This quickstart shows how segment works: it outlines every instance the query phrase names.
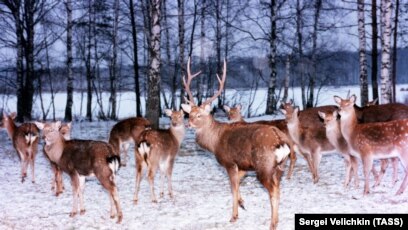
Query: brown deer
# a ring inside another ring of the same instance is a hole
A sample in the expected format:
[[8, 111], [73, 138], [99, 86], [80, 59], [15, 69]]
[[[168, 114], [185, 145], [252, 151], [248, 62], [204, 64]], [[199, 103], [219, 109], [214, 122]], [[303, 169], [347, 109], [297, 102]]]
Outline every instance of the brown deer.
[[383, 159], [395, 157], [398, 157], [403, 165], [405, 170], [405, 177], [396, 195], [403, 194], [408, 182], [408, 119], [390, 121], [388, 122], [380, 122], [359, 124], [354, 106], [357, 97], [353, 95], [348, 99], [343, 99], [337, 96], [334, 96], [334, 100], [340, 107], [340, 111], [341, 131], [351, 150], [351, 154], [361, 157], [363, 164], [363, 170], [365, 179], [364, 194], [369, 194], [369, 173], [372, 168], [374, 158], [375, 159]]
[[324, 120], [324, 122], [326, 133], [327, 138], [331, 144], [335, 147], [337, 151], [341, 153], [345, 160], [346, 170], [344, 185], [347, 188], [353, 176], [354, 178], [355, 186], [357, 187], [359, 186], [358, 169], [358, 162], [356, 158], [350, 154], [350, 150], [346, 140], [344, 139], [340, 130], [340, 122], [338, 119], [338, 111], [331, 112], [333, 113], [327, 112], [319, 112], [319, 116]]
[[258, 179], [268, 191], [270, 199], [271, 209], [271, 219], [270, 229], [276, 229], [278, 222], [278, 209], [280, 197], [280, 182], [286, 160], [288, 156], [293, 150], [290, 146], [290, 141], [283, 132], [273, 126], [257, 124], [237, 123], [223, 123], [216, 121], [210, 113], [211, 109], [210, 103], [216, 99], [222, 92], [226, 77], [226, 63], [224, 59], [223, 73], [221, 79], [217, 76], [219, 83], [219, 88], [218, 92], [199, 106], [194, 103], [192, 94], [190, 88], [191, 81], [197, 74], [192, 75], [190, 72], [190, 59], [187, 65], [187, 72], [188, 76], [187, 80], [183, 78], [184, 87], [190, 99], [189, 104], [182, 104], [183, 110], [189, 114], [189, 126], [196, 130], [196, 141], [198, 145], [214, 154], [219, 164], [225, 168], [229, 177], [230, 181], [233, 199], [233, 206], [231, 222], [235, 222], [238, 218], [238, 204], [243, 208], [243, 200], [239, 191], [240, 180], [245, 175], [247, 171], [254, 170]]
[[78, 197], [79, 201], [80, 214], [83, 215], [85, 211], [83, 199], [83, 195], [85, 184], [85, 178], [88, 176], [95, 176], [104, 188], [108, 191], [111, 205], [110, 216], [113, 219], [117, 214], [117, 223], [121, 222], [123, 216], [120, 205], [115, 182], [115, 174], [119, 168], [120, 164], [120, 158], [113, 149], [111, 145], [102, 141], [84, 140], [65, 140], [59, 131], [62, 124], [58, 121], [53, 123], [44, 123], [36, 122], [37, 127], [42, 130], [45, 137], [45, 152], [50, 160], [58, 166], [63, 171], [69, 175], [71, 179], [71, 184], [73, 191], [73, 208], [69, 217], [73, 217], [77, 214], [78, 208]]
[[310, 166], [313, 176], [314, 183], [317, 183], [319, 179], [319, 175], [318, 168], [323, 154], [336, 152], [334, 147], [327, 138], [325, 129], [323, 124], [320, 120], [318, 113], [318, 111], [332, 112], [338, 108], [335, 106], [324, 106], [307, 109], [299, 112], [299, 108], [293, 106], [291, 102], [283, 105], [281, 110], [285, 117], [287, 124], [288, 131], [290, 136], [301, 152], [305, 154], [306, 158], [311, 157], [312, 166]]
[[135, 140], [137, 140], [142, 132], [151, 125], [150, 121], [144, 118], [140, 117], [131, 117], [118, 122], [112, 128], [110, 132], [109, 141], [108, 141], [113, 147], [115, 152], [120, 156], [120, 150], [123, 149], [123, 155], [122, 159], [121, 166], [126, 166], [127, 162], [128, 155], [128, 151], [130, 144], [135, 144]]
[[180, 146], [185, 134], [184, 115], [184, 111], [174, 111], [167, 109], [165, 111], [166, 115], [171, 118], [170, 127], [169, 129], [147, 130], [141, 134], [137, 143], [137, 148], [135, 148], [136, 172], [136, 188], [134, 196], [134, 203], [136, 204], [138, 200], [138, 194], [140, 187], [140, 183], [142, 178], [143, 168], [147, 166], [147, 175], [150, 187], [151, 197], [152, 202], [157, 202], [156, 196], [154, 190], [154, 180], [155, 174], [158, 168], [160, 169], [161, 181], [160, 197], [163, 197], [164, 193], [164, 177], [167, 178], [169, 197], [173, 198], [172, 184], [171, 179], [175, 158], [180, 148]]
[[27, 169], [29, 164], [31, 168], [32, 178], [32, 183], [35, 183], [35, 179], [34, 168], [36, 154], [37, 154], [39, 138], [39, 131], [37, 127], [32, 123], [24, 123], [18, 126], [14, 123], [14, 118], [15, 120], [17, 114], [14, 112], [9, 115], [3, 112], [2, 122], [1, 120], [0, 128], [5, 128], [7, 132], [10, 139], [12, 140], [13, 146], [16, 151], [21, 163], [21, 182], [24, 182], [27, 175]]
[[[58, 166], [50, 160], [49, 160], [48, 155], [45, 151], [46, 151], [45, 144], [43, 150], [44, 154], [51, 164], [51, 168], [53, 173], [53, 177], [51, 183], [51, 190], [55, 191], [55, 195], [59, 197], [59, 194], [63, 193], [64, 187], [62, 177], [62, 173]], [[69, 123], [61, 124], [60, 130], [59, 131], [65, 140], [70, 140], [71, 138], [71, 132], [72, 124], [70, 121]]]
[[[275, 120], [261, 120], [253, 122], [253, 123], [260, 124], [271, 125], [276, 127], [286, 134], [296, 152], [299, 152], [297, 146], [293, 146], [294, 144], [293, 140], [290, 138], [287, 127], [286, 121], [283, 119], [279, 119]], [[241, 108], [242, 108], [240, 104], [238, 104], [233, 107], [227, 106], [229, 105], [224, 105], [223, 108], [227, 115], [228, 119], [232, 122], [246, 122], [243, 117], [241, 112]], [[290, 165], [289, 170], [287, 175], [287, 179], [290, 179], [293, 173], [295, 164], [297, 159], [296, 154], [291, 154], [290, 157]], [[311, 160], [309, 156], [302, 153], [301, 153], [305, 158], [308, 162], [310, 168], [311, 165]]]

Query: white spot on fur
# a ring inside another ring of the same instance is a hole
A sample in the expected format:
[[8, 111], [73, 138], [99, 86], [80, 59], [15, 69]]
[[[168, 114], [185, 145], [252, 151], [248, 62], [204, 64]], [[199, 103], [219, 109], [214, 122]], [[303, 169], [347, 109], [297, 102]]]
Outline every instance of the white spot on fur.
[[279, 163], [286, 157], [290, 154], [290, 149], [288, 145], [286, 144], [284, 144], [284, 145], [276, 149], [275, 152], [276, 158], [278, 163]]
[[147, 144], [146, 142], [142, 142], [138, 148], [139, 155], [140, 153], [143, 157], [144, 154], [149, 154], [150, 150], [150, 148]]

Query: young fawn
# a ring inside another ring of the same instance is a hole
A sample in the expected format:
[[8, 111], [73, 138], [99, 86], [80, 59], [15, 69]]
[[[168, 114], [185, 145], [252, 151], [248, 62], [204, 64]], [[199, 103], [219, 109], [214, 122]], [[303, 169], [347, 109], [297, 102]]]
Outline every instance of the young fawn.
[[276, 229], [278, 224], [278, 209], [280, 197], [280, 183], [284, 165], [289, 154], [294, 151], [290, 147], [290, 141], [283, 132], [273, 126], [257, 124], [239, 123], [223, 123], [216, 121], [210, 113], [211, 109], [210, 103], [216, 99], [221, 93], [224, 87], [226, 76], [226, 63], [224, 60], [224, 65], [222, 78], [217, 77], [220, 84], [218, 92], [206, 101], [200, 106], [194, 104], [192, 94], [190, 88], [191, 81], [197, 74], [192, 75], [190, 72], [190, 59], [187, 65], [188, 80], [183, 79], [184, 87], [190, 98], [189, 104], [182, 104], [183, 110], [189, 114], [189, 126], [196, 130], [196, 141], [198, 145], [214, 154], [219, 164], [225, 168], [229, 177], [230, 181], [233, 199], [233, 206], [231, 222], [235, 222], [238, 218], [238, 205], [243, 206], [243, 200], [239, 191], [240, 179], [245, 175], [247, 171], [254, 170], [258, 179], [268, 191], [270, 199], [271, 209], [271, 219], [270, 229]]
[[156, 196], [154, 190], [154, 180], [155, 174], [158, 168], [160, 169], [161, 181], [160, 197], [163, 197], [164, 193], [164, 177], [167, 178], [169, 197], [173, 198], [172, 184], [171, 179], [175, 158], [180, 148], [181, 143], [184, 138], [185, 133], [184, 116], [184, 111], [174, 111], [167, 109], [165, 111], [166, 115], [171, 118], [170, 127], [169, 129], [147, 130], [140, 135], [137, 146], [135, 149], [136, 169], [136, 188], [134, 196], [134, 203], [137, 203], [138, 199], [138, 193], [140, 189], [140, 183], [142, 178], [143, 168], [147, 167], [147, 175], [150, 187], [151, 197], [152, 202], [157, 202]]
[[[261, 120], [253, 122], [254, 123], [258, 124], [262, 124], [274, 126], [286, 134], [296, 152], [300, 152], [296, 146], [295, 145], [288, 132], [286, 121], [283, 119], [278, 119], [276, 120]], [[228, 119], [232, 122], [246, 122], [243, 117], [241, 111], [242, 106], [238, 103], [237, 105], [233, 107], [229, 107], [228, 105], [224, 105], [223, 108], [227, 115]], [[289, 170], [287, 175], [287, 179], [290, 179], [293, 173], [294, 168], [297, 158], [295, 152], [292, 152], [294, 153], [290, 155], [290, 163]], [[309, 158], [302, 153], [301, 153], [305, 158], [308, 161], [310, 161], [310, 156]]]
[[1, 120], [0, 128], [5, 128], [7, 132], [10, 139], [12, 140], [13, 146], [17, 153], [21, 163], [21, 182], [23, 182], [27, 176], [27, 169], [29, 164], [31, 168], [32, 178], [32, 182], [35, 183], [35, 179], [34, 168], [36, 154], [37, 154], [39, 138], [39, 131], [37, 127], [32, 123], [24, 123], [18, 126], [13, 122], [16, 117], [18, 115], [14, 112], [9, 115], [3, 112], [2, 122]]
[[346, 170], [345, 176], [344, 187], [348, 187], [348, 186], [353, 176], [354, 178], [355, 186], [357, 187], [359, 186], [358, 169], [358, 162], [356, 158], [350, 154], [350, 150], [346, 140], [344, 139], [340, 130], [340, 122], [338, 119], [338, 111], [330, 112], [320, 112], [319, 110], [319, 115], [324, 121], [325, 128], [327, 137], [329, 141], [336, 149], [340, 153], [341, 153], [345, 160]]
[[110, 132], [109, 141], [108, 141], [113, 147], [115, 152], [120, 156], [120, 150], [123, 149], [123, 155], [122, 159], [121, 166], [126, 166], [127, 162], [128, 155], [128, 151], [130, 144], [135, 144], [135, 140], [137, 140], [142, 132], [146, 129], [150, 127], [150, 121], [144, 118], [140, 117], [131, 117], [133, 118], [128, 118], [118, 122], [112, 128]]
[[326, 111], [331, 112], [338, 108], [335, 106], [324, 106], [307, 109], [299, 112], [299, 107], [293, 107], [291, 102], [283, 105], [281, 110], [285, 117], [289, 134], [292, 139], [302, 153], [304, 153], [307, 159], [312, 158], [308, 162], [312, 172], [314, 183], [317, 183], [319, 179], [319, 173], [318, 168], [321, 160], [322, 154], [331, 153], [335, 152], [335, 148], [328, 140], [324, 126], [319, 117], [318, 111]]
[[395, 157], [398, 157], [403, 165], [405, 170], [405, 177], [396, 195], [403, 193], [408, 183], [408, 119], [390, 121], [386, 122], [367, 123], [361, 124], [358, 123], [354, 105], [357, 97], [354, 95], [347, 99], [343, 99], [337, 96], [334, 97], [335, 102], [340, 106], [340, 123], [341, 131], [351, 150], [351, 154], [361, 157], [363, 164], [363, 170], [365, 179], [364, 194], [369, 194], [369, 173], [372, 168], [374, 158], [375, 159], [383, 159]]
[[69, 217], [73, 217], [77, 214], [78, 208], [78, 197], [79, 199], [79, 206], [81, 215], [85, 213], [83, 198], [83, 194], [85, 185], [85, 178], [88, 176], [95, 176], [104, 188], [108, 191], [111, 205], [110, 216], [113, 219], [117, 214], [117, 223], [121, 222], [123, 216], [119, 201], [115, 180], [115, 174], [119, 168], [120, 162], [120, 158], [113, 149], [111, 145], [101, 141], [85, 140], [65, 140], [59, 131], [61, 127], [60, 121], [52, 123], [44, 123], [36, 122], [37, 127], [42, 130], [45, 138], [45, 152], [50, 160], [58, 166], [59, 168], [70, 176], [73, 193], [73, 207]]

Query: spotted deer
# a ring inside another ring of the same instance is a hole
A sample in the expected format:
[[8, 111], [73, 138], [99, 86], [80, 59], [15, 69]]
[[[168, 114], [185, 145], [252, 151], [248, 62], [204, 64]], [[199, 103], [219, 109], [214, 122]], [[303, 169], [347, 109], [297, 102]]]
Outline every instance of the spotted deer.
[[17, 114], [14, 112], [8, 115], [3, 111], [3, 116], [1, 121], [0, 128], [5, 128], [9, 137], [12, 141], [13, 146], [16, 151], [18, 156], [20, 160], [21, 168], [21, 182], [24, 182], [27, 175], [27, 169], [29, 164], [31, 168], [32, 178], [32, 183], [35, 183], [35, 175], [34, 171], [35, 159], [37, 153], [39, 140], [39, 131], [37, 127], [32, 123], [24, 123], [19, 126], [15, 125], [14, 119], [16, 118]]
[[110, 132], [109, 141], [108, 141], [113, 147], [115, 152], [120, 155], [121, 148], [123, 151], [123, 155], [122, 159], [121, 166], [126, 166], [127, 162], [128, 154], [128, 150], [131, 144], [135, 144], [135, 140], [137, 140], [142, 132], [151, 125], [150, 121], [144, 118], [140, 117], [131, 117], [118, 122], [112, 128]]
[[[58, 166], [50, 160], [49, 160], [48, 155], [45, 151], [46, 151], [45, 144], [43, 150], [44, 154], [51, 164], [51, 168], [53, 173], [53, 177], [51, 183], [51, 190], [54, 191], [56, 196], [59, 196], [59, 194], [63, 193], [64, 189], [63, 181], [62, 176], [62, 172]], [[71, 138], [71, 132], [72, 124], [70, 121], [69, 123], [61, 124], [60, 130], [59, 131], [65, 140], [70, 140]], [[44, 139], [44, 134], [43, 137]]]
[[[355, 112], [359, 123], [385, 122], [395, 120], [408, 119], [408, 106], [400, 103], [396, 103], [382, 104], [378, 105], [378, 97], [376, 100], [368, 102], [367, 106], [361, 107], [354, 105]], [[378, 186], [380, 183], [384, 175], [390, 161], [392, 162], [393, 172], [393, 184], [396, 184], [398, 180], [398, 167], [399, 163], [398, 158], [392, 158], [388, 159], [382, 159], [380, 172], [378, 174], [373, 166], [373, 172], [376, 177], [376, 182], [374, 186]]]
[[89, 176], [95, 176], [103, 187], [108, 191], [111, 205], [110, 214], [111, 219], [117, 216], [117, 223], [121, 222], [123, 216], [119, 201], [115, 180], [115, 175], [120, 165], [120, 158], [113, 149], [111, 145], [102, 141], [84, 140], [65, 140], [60, 132], [61, 122], [57, 121], [58, 122], [48, 123], [35, 122], [38, 128], [42, 130], [45, 138], [45, 152], [50, 160], [58, 166], [61, 170], [69, 175], [73, 192], [73, 207], [69, 217], [73, 217], [77, 214], [78, 208], [78, 198], [80, 213], [82, 216], [85, 212], [83, 196], [85, 185], [85, 178]]
[[354, 107], [356, 99], [356, 95], [352, 95], [349, 99], [343, 99], [337, 96], [334, 96], [334, 100], [340, 107], [340, 125], [341, 131], [351, 150], [352, 155], [361, 157], [363, 164], [363, 170], [365, 179], [364, 194], [369, 194], [369, 173], [372, 168], [374, 158], [375, 159], [383, 159], [395, 157], [398, 157], [404, 167], [405, 172], [405, 176], [397, 194], [398, 195], [403, 193], [408, 183], [408, 119], [397, 120], [385, 122], [366, 123], [360, 124], [358, 122], [356, 112]]
[[235, 222], [238, 218], [238, 205], [242, 207], [244, 202], [239, 191], [240, 180], [245, 175], [247, 171], [254, 170], [258, 179], [268, 191], [270, 199], [271, 209], [271, 220], [270, 229], [276, 229], [278, 224], [278, 209], [280, 197], [280, 181], [288, 155], [294, 150], [290, 146], [290, 141], [283, 132], [273, 126], [257, 124], [239, 123], [223, 123], [216, 121], [210, 113], [211, 109], [211, 104], [222, 92], [226, 77], [226, 62], [224, 61], [222, 77], [217, 76], [219, 83], [219, 91], [199, 106], [195, 104], [190, 88], [191, 80], [199, 74], [192, 75], [190, 71], [190, 60], [188, 60], [187, 69], [187, 79], [183, 78], [184, 87], [190, 99], [189, 104], [182, 104], [183, 110], [189, 114], [189, 126], [195, 129], [196, 133], [196, 141], [199, 146], [213, 153], [219, 164], [225, 168], [230, 180], [233, 202], [231, 222]]
[[340, 122], [338, 119], [338, 111], [330, 112], [322, 112], [318, 111], [319, 115], [323, 120], [325, 127], [326, 134], [327, 138], [331, 144], [335, 147], [338, 152], [341, 153], [345, 160], [346, 169], [344, 185], [347, 188], [349, 184], [353, 176], [356, 188], [359, 186], [358, 169], [358, 163], [357, 158], [350, 154], [350, 150], [346, 140], [344, 139], [340, 130]]
[[[291, 144], [296, 151], [299, 152], [293, 141], [290, 137], [288, 131], [286, 121], [283, 119], [278, 119], [276, 120], [261, 120], [253, 122], [253, 123], [260, 124], [271, 125], [276, 127], [286, 134], [291, 142]], [[227, 115], [228, 119], [232, 122], [246, 122], [243, 117], [241, 111], [242, 105], [238, 104], [233, 107], [227, 106], [229, 105], [224, 105], [223, 108]], [[289, 170], [287, 175], [287, 179], [290, 179], [293, 173], [295, 164], [297, 159], [296, 154], [291, 154], [290, 157], [290, 163]], [[310, 156], [309, 158], [301, 153], [305, 158], [308, 161], [310, 161]], [[309, 166], [311, 165], [311, 162], [308, 162]]]
[[171, 178], [175, 160], [175, 158], [180, 148], [181, 143], [185, 136], [184, 113], [183, 111], [175, 111], [166, 109], [164, 113], [171, 118], [170, 128], [166, 129], [156, 129], [146, 130], [141, 134], [137, 143], [137, 148], [135, 148], [136, 172], [136, 188], [134, 196], [134, 203], [136, 204], [138, 200], [138, 193], [140, 189], [140, 183], [142, 178], [143, 168], [147, 168], [147, 175], [150, 187], [151, 197], [152, 202], [157, 202], [157, 200], [154, 189], [154, 178], [158, 168], [160, 169], [161, 181], [160, 197], [164, 197], [164, 177], [167, 178], [168, 191], [170, 198], [173, 198], [172, 183]]
[[[281, 110], [285, 117], [287, 124], [287, 128], [290, 136], [296, 145], [308, 161], [310, 167], [312, 172], [314, 184], [319, 181], [319, 173], [318, 168], [323, 154], [332, 153], [336, 152], [334, 147], [327, 138], [325, 129], [323, 124], [320, 120], [318, 113], [318, 111], [323, 111], [332, 112], [338, 108], [335, 106], [324, 106], [307, 109], [300, 111], [298, 107], [294, 107], [291, 102], [290, 102], [283, 105]], [[307, 159], [311, 157], [311, 160]]]

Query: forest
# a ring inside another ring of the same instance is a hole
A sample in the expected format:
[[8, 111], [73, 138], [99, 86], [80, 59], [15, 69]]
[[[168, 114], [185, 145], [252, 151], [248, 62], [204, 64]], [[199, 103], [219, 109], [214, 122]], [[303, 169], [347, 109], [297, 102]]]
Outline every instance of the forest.
[[[156, 126], [164, 105], [178, 109], [186, 94], [183, 89], [182, 77], [186, 75], [187, 59], [191, 60], [192, 72], [202, 71], [192, 90], [194, 98], [199, 104], [218, 88], [215, 74], [222, 72], [222, 63], [226, 59], [228, 79], [225, 88], [246, 89], [267, 88], [268, 96], [265, 114], [274, 114], [277, 110], [279, 101], [286, 101], [288, 88], [296, 86], [301, 88], [302, 108], [314, 107], [320, 87], [342, 85], [360, 85], [361, 106], [369, 102], [368, 91], [383, 104], [395, 101], [395, 84], [408, 82], [406, 62], [408, 3], [397, 0], [337, 0], [333, 1], [321, 0], [236, 0], [176, 0], [93, 0], [83, 1], [61, 0], [0, 0], [0, 26], [2, 33], [0, 40], [0, 93], [17, 96], [17, 121], [32, 120], [32, 107], [34, 95], [51, 94], [64, 91], [67, 96], [64, 120], [69, 121], [73, 119], [73, 92], [86, 92], [86, 119], [92, 122], [92, 99], [104, 92], [109, 92], [109, 110], [104, 115], [106, 119], [117, 120], [117, 92], [128, 91], [134, 92], [136, 108], [134, 115], [148, 117]], [[217, 107], [221, 108], [225, 100], [225, 93], [217, 99]]]

